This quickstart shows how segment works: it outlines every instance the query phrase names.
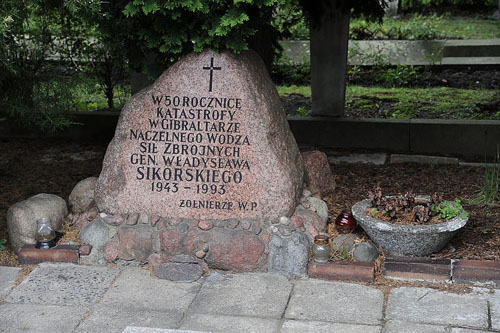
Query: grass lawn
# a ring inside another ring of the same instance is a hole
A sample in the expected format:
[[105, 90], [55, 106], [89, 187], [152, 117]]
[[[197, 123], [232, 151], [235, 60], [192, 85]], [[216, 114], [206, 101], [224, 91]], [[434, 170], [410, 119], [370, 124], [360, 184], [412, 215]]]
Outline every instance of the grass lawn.
[[[489, 110], [485, 105], [494, 104], [499, 98], [499, 93], [493, 90], [459, 89], [442, 87], [434, 88], [388, 88], [355, 86], [351, 85], [346, 88], [346, 112], [358, 117], [369, 118], [377, 117], [382, 118], [404, 119], [415, 118], [424, 118], [471, 119], [500, 120], [500, 108]], [[310, 86], [279, 86], [278, 91], [281, 96], [286, 96], [292, 94], [298, 94], [308, 98], [311, 96]]]

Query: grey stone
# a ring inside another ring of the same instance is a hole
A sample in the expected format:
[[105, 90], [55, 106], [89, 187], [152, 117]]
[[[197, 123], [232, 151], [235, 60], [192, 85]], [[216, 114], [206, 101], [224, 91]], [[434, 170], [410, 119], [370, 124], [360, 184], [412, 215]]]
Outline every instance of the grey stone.
[[307, 200], [315, 212], [320, 216], [322, 220], [326, 223], [328, 219], [328, 207], [325, 201], [322, 200], [314, 197], [308, 197]]
[[292, 230], [289, 226], [285, 225], [280, 225], [278, 228], [278, 230], [282, 236], [283, 236], [287, 237], [292, 235]]
[[172, 281], [181, 282], [193, 282], [198, 280], [202, 275], [202, 268], [199, 264], [185, 263], [165, 263], [160, 265], [155, 274], [158, 278]]
[[87, 210], [91, 204], [94, 200], [94, 192], [98, 177], [89, 177], [83, 180], [82, 180], [76, 184], [68, 198], [68, 202], [69, 210], [73, 213], [81, 213]]
[[401, 255], [406, 255], [425, 256], [435, 252], [439, 252], [449, 241], [455, 234], [455, 233], [467, 223], [468, 217], [464, 219], [458, 216], [444, 223], [423, 225], [400, 225], [388, 223], [384, 221], [373, 218], [366, 214], [366, 209], [372, 206], [370, 200], [366, 199], [355, 204], [351, 210], [358, 224], [363, 228], [370, 238], [374, 242], [381, 246], [392, 254]]
[[284, 238], [274, 233], [270, 242], [270, 251], [268, 257], [268, 272], [278, 273], [287, 276], [304, 276], [307, 271], [307, 267], [309, 256], [309, 252], [310, 246], [308, 237], [304, 234], [299, 232], [293, 232], [292, 236]]
[[334, 249], [335, 250], [341, 252], [343, 248], [345, 248], [347, 252], [351, 252], [354, 247], [355, 242], [361, 238], [356, 234], [351, 234], [353, 233], [349, 234], [342, 234], [338, 236], [331, 240], [331, 243]]
[[444, 292], [428, 288], [412, 288], [405, 287], [392, 290], [389, 296], [386, 312], [386, 318], [390, 320], [396, 320], [408, 322], [433, 324], [444, 325], [451, 325], [464, 326], [478, 328], [488, 328], [488, 310], [487, 301], [482, 299], [478, 296], [465, 294], [461, 295]]
[[381, 326], [375, 326], [352, 324], [334, 323], [314, 321], [286, 320], [283, 324], [280, 333], [330, 333], [334, 332], [351, 333], [377, 333], [381, 332]]
[[429, 164], [445, 164], [458, 165], [459, 162], [458, 158], [454, 158], [437, 156], [415, 155], [392, 154], [390, 158], [390, 164], [402, 163], [406, 163]]
[[379, 165], [385, 165], [386, 155], [385, 153], [377, 153], [375, 154], [354, 154], [338, 156], [329, 156], [328, 161], [333, 164], [348, 163], [359, 163]]
[[283, 225], [289, 225], [290, 223], [290, 218], [286, 217], [287, 216], [283, 216], [279, 218], [279, 223]]
[[17, 278], [18, 278], [21, 271], [21, 268], [0, 266], [0, 299], [2, 299], [6, 297], [12, 289], [16, 282]]
[[384, 333], [411, 333], [415, 332], [424, 333], [444, 333], [448, 332], [447, 327], [443, 325], [439, 326], [437, 325], [421, 324], [415, 323], [411, 323], [407, 321], [400, 321], [390, 320], [385, 324], [384, 329]]
[[78, 306], [67, 307], [65, 306], [54, 306], [27, 304], [11, 304], [5, 303], [0, 305], [0, 332], [19, 333], [29, 332], [32, 333], [44, 333], [48, 332], [61, 333], [72, 332], [78, 325], [87, 311], [86, 307]]
[[31, 197], [15, 204], [10, 207], [7, 212], [7, 226], [9, 234], [9, 241], [15, 253], [18, 253], [22, 246], [29, 244], [35, 244], [36, 224], [37, 220], [44, 217], [49, 218], [55, 230], [61, 230], [63, 221], [68, 214], [66, 202], [61, 198], [55, 195], [42, 193]]
[[128, 217], [126, 223], [128, 225], [133, 225], [137, 224], [139, 216], [139, 214], [135, 213], [128, 215]]
[[138, 218], [137, 223], [140, 224], [148, 224], [149, 222], [149, 216], [147, 214], [143, 213], [141, 213]]
[[200, 288], [200, 282], [194, 282], [189, 284], [173, 282], [159, 279], [153, 276], [150, 271], [140, 268], [126, 268], [116, 280], [110, 290], [105, 294], [101, 303], [110, 307], [142, 309], [151, 310], [160, 310], [171, 312], [185, 312], [193, 300]]
[[243, 230], [248, 230], [250, 229], [252, 225], [250, 221], [248, 220], [241, 220], [240, 225]]
[[285, 315], [285, 319], [305, 320], [348, 323], [376, 325], [380, 325], [382, 318], [382, 312], [384, 300], [382, 291], [377, 289], [359, 285], [337, 282], [329, 282], [309, 279], [311, 280], [296, 281], [293, 293], [288, 305]]
[[369, 242], [365, 242], [358, 244], [354, 247], [353, 254], [354, 258], [358, 261], [363, 262], [372, 262], [376, 260], [379, 254], [378, 250], [377, 249], [374, 245]]
[[280, 323], [279, 319], [261, 318], [230, 316], [216, 315], [192, 314], [187, 317], [186, 321], [182, 324], [181, 328], [189, 330], [216, 332], [236, 332], [240, 333], [267, 332], [265, 333], [279, 332]]
[[14, 289], [6, 299], [6, 302], [58, 305], [87, 305], [96, 303], [111, 284], [113, 280], [119, 272], [119, 269], [105, 267], [93, 266], [81, 266], [70, 264], [40, 264], [21, 284]]
[[92, 221], [88, 224], [80, 231], [78, 235], [81, 241], [87, 244], [92, 245], [92, 247], [99, 250], [103, 249], [106, 244], [116, 233], [116, 229], [113, 228], [114, 233], [109, 231], [113, 229], [99, 218]]
[[171, 262], [176, 263], [188, 263], [195, 264], [199, 262], [192, 256], [184, 254], [178, 254], [180, 255], [176, 255], [171, 258]]
[[483, 330], [479, 330], [463, 328], [452, 328], [451, 331], [451, 333], [488, 333], [492, 331]]
[[191, 306], [190, 311], [194, 313], [226, 315], [231, 316], [244, 316], [268, 318], [273, 318], [277, 319], [281, 318], [286, 306], [292, 286], [288, 280], [283, 276], [273, 274], [251, 273], [243, 274], [229, 274], [215, 278], [207, 279], [203, 285], [198, 295]]
[[171, 311], [166, 312], [161, 309], [154, 310], [152, 309], [141, 309], [135, 308], [119, 307], [100, 305], [93, 309], [92, 313], [77, 327], [76, 333], [92, 333], [96, 332], [117, 333], [122, 333], [127, 326], [159, 327], [166, 328], [177, 328], [181, 321], [184, 314]]

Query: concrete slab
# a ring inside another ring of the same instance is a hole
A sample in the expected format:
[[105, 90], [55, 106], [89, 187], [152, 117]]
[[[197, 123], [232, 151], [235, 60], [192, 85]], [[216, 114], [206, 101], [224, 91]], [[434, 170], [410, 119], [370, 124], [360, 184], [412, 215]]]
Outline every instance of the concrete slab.
[[40, 264], [21, 284], [14, 289], [6, 299], [6, 302], [17, 303], [49, 304], [54, 305], [86, 305], [96, 303], [98, 300], [111, 284], [120, 271], [119, 269], [99, 266], [82, 266], [70, 264]]
[[486, 291], [482, 293], [481, 292], [481, 296], [489, 302], [489, 306], [491, 322], [491, 328], [496, 330], [500, 330], [500, 292], [496, 290], [494, 291], [496, 292], [492, 293]]
[[488, 311], [487, 302], [476, 295], [466, 294], [454, 294], [435, 290], [428, 288], [412, 288], [404, 287], [391, 290], [389, 297], [386, 312], [386, 319], [418, 323], [445, 325], [467, 326], [473, 328], [488, 328]]
[[451, 333], [488, 333], [492, 331], [478, 330], [463, 328], [452, 328], [451, 331]]
[[390, 164], [402, 163], [406, 163], [429, 164], [448, 164], [455, 165], [459, 164], [458, 158], [453, 158], [437, 156], [417, 155], [393, 154], [390, 157]]
[[381, 332], [381, 327], [379, 326], [360, 325], [352, 324], [332, 323], [326, 322], [308, 321], [304, 321], [288, 320], [283, 323], [280, 333], [329, 333], [333, 332], [352, 333], [377, 333]]
[[206, 279], [190, 310], [194, 313], [227, 315], [232, 316], [250, 316], [268, 318], [280, 318], [284, 312], [292, 287], [291, 283], [284, 276], [271, 274], [253, 273], [245, 274], [217, 274]]
[[382, 319], [383, 295], [382, 291], [372, 288], [355, 284], [336, 282], [329, 282], [310, 279], [295, 282], [294, 289], [285, 316], [288, 319], [319, 321], [336, 322], [379, 325]]
[[209, 332], [202, 331], [198, 331], [170, 329], [151, 328], [143, 327], [136, 327], [128, 326], [130, 327], [126, 327], [123, 333], [207, 333]]
[[411, 323], [404, 321], [398, 321], [390, 320], [385, 324], [384, 329], [384, 333], [411, 333], [415, 332], [424, 333], [444, 333], [448, 332], [447, 327], [445, 326], [422, 324]]
[[102, 299], [101, 304], [112, 305], [128, 308], [174, 311], [177, 312], [185, 312], [200, 289], [201, 282], [187, 283], [180, 283], [160, 279], [152, 275], [151, 271], [140, 268], [127, 268], [116, 280], [112, 286]]
[[48, 332], [59, 333], [63, 333], [72, 332], [84, 316], [87, 310], [83, 307], [79, 306], [74, 306], [70, 307], [60, 306], [25, 304], [11, 304], [5, 303], [0, 305], [0, 332], [6, 332], [13, 333], [17, 332], [44, 333]]
[[191, 314], [187, 318], [181, 326], [182, 329], [198, 331], [221, 332], [236, 332], [240, 333], [267, 332], [271, 333], [280, 331], [280, 319], [232, 316], [210, 315], [198, 314]]
[[341, 156], [329, 156], [328, 159], [329, 162], [334, 164], [345, 163], [362, 163], [380, 165], [385, 165], [386, 155], [385, 153], [376, 153], [374, 154], [353, 154]]
[[4, 298], [9, 294], [13, 287], [21, 271], [21, 268], [13, 267], [0, 266], [0, 299]]
[[99, 305], [93, 309], [89, 316], [81, 323], [75, 331], [77, 333], [92, 333], [97, 332], [116, 333], [120, 333], [128, 326], [133, 326], [145, 328], [169, 328], [174, 329], [178, 327], [183, 317], [182, 312], [174, 312], [156, 311], [148, 309], [129, 308], [123, 307]]

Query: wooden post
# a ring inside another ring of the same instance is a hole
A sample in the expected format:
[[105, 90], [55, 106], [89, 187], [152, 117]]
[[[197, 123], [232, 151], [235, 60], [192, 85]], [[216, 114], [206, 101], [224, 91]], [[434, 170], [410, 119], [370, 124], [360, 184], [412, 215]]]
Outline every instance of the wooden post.
[[343, 11], [334, 5], [334, 0], [330, 0], [330, 6], [326, 6], [325, 11], [321, 18], [319, 24], [311, 25], [310, 34], [310, 44], [312, 104], [312, 116], [330, 116], [341, 117], [344, 115], [345, 87], [349, 32], [349, 16], [348, 11]]

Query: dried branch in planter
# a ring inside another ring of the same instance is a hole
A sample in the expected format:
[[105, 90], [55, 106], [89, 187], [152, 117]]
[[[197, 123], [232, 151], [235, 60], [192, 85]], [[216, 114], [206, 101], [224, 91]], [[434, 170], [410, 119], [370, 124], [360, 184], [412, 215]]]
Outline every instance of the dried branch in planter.
[[373, 209], [375, 208], [384, 215], [388, 215], [391, 219], [396, 217], [397, 214], [404, 213], [413, 213], [414, 219], [416, 221], [422, 223], [428, 222], [432, 216], [432, 212], [431, 208], [433, 204], [437, 205], [442, 202], [442, 196], [436, 192], [432, 194], [430, 201], [416, 200], [416, 197], [412, 190], [405, 194], [392, 197], [384, 197], [381, 189], [379, 185], [374, 187], [373, 192], [369, 191], [368, 195], [371, 201]]
[[431, 218], [431, 209], [429, 205], [428, 204], [426, 205], [418, 205], [413, 208], [414, 216], [414, 220], [421, 223], [425, 223], [429, 221]]

